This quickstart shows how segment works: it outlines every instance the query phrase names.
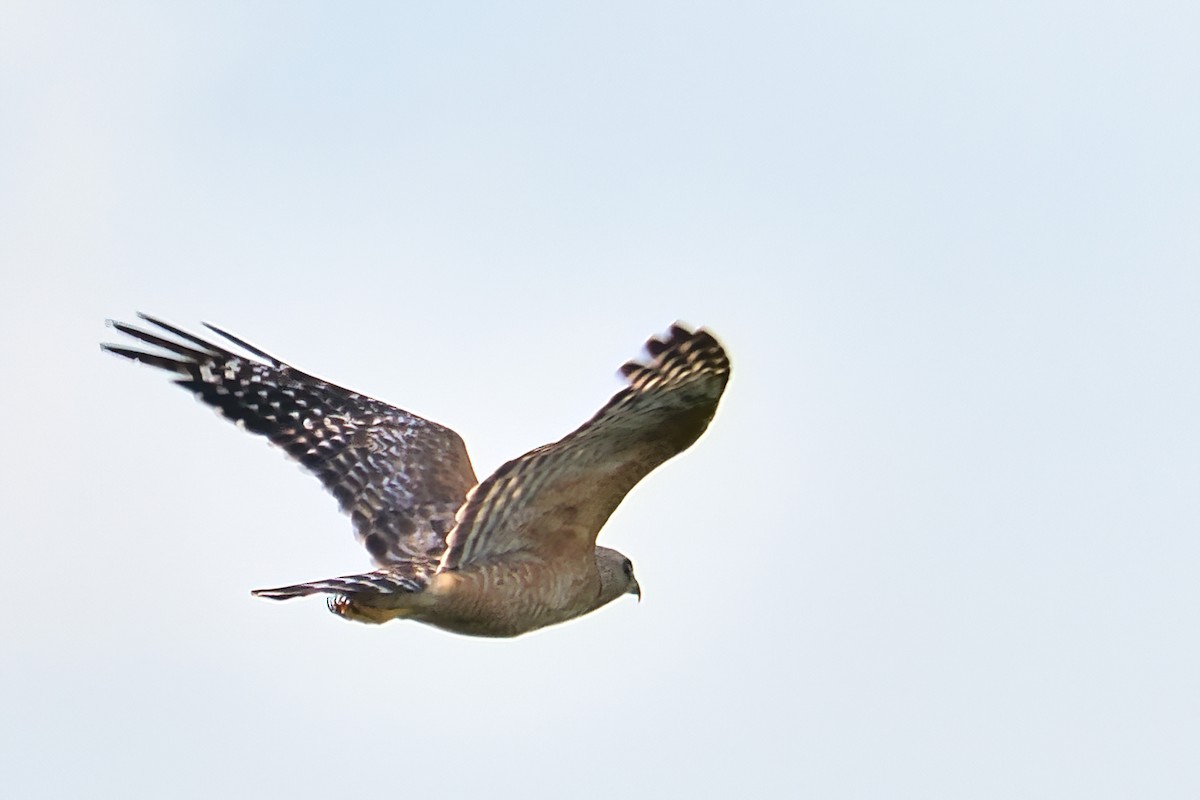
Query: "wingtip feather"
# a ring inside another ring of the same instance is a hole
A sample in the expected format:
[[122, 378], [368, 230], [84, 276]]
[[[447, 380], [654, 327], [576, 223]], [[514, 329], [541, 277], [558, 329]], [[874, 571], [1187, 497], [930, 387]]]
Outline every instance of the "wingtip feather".
[[728, 358], [719, 342], [704, 328], [694, 328], [679, 320], [670, 325], [666, 333], [649, 338], [644, 345], [644, 358], [631, 360], [620, 367], [618, 372], [631, 384], [637, 384], [660, 372], [667, 364], [682, 359], [686, 362], [700, 361], [708, 363], [713, 370], [729, 372]]
[[284, 366], [283, 362], [274, 356], [213, 324], [206, 322], [201, 322], [202, 325], [227, 340], [244, 349], [248, 352], [265, 360], [273, 366], [278, 367]]

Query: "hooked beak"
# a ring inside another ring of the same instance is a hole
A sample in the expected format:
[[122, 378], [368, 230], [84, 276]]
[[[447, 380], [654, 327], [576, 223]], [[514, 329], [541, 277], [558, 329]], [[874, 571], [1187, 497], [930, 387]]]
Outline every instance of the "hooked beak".
[[641, 602], [642, 596], [640, 586], [636, 580], [634, 579], [627, 593], [636, 595], [639, 603]]

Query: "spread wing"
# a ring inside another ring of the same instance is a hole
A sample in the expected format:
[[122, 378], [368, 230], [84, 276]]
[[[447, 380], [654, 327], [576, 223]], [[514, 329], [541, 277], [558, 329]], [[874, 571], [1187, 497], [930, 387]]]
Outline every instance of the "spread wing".
[[534, 450], [505, 464], [470, 493], [447, 540], [447, 549], [440, 568], [447, 571], [519, 551], [534, 551], [546, 557], [591, 558], [599, 530], [633, 486], [653, 469], [692, 444], [709, 425], [730, 375], [729, 358], [715, 338], [703, 329], [693, 332], [677, 324], [671, 328], [665, 341], [652, 338], [647, 344], [650, 363], [629, 362], [621, 368], [630, 385], [615, 395], [591, 420], [558, 442]]
[[461, 437], [451, 430], [407, 412], [308, 375], [212, 325], [206, 327], [258, 358], [248, 358], [146, 315], [139, 317], [176, 338], [166, 338], [120, 322], [109, 322], [116, 330], [171, 354], [162, 355], [111, 344], [101, 345], [106, 351], [180, 375], [176, 382], [246, 430], [266, 437], [317, 476], [351, 518], [355, 532], [378, 564], [441, 555], [455, 514], [476, 479]]

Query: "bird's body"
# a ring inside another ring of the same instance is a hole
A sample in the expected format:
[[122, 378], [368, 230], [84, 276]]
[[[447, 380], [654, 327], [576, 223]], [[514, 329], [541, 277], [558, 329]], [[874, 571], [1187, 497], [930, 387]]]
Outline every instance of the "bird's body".
[[509, 636], [571, 619], [595, 609], [616, 597], [603, 597], [599, 571], [592, 565], [592, 569], [579, 569], [577, 562], [559, 563], [542, 560], [531, 554], [520, 554], [502, 563], [491, 563], [436, 574], [427, 590], [418, 596], [423, 601], [411, 616], [415, 619], [453, 632], [483, 636]]
[[650, 364], [631, 362], [621, 369], [630, 383], [584, 425], [561, 440], [506, 463], [478, 484], [461, 438], [445, 427], [305, 374], [218, 328], [208, 327], [258, 358], [247, 358], [143, 314], [144, 320], [177, 337], [171, 340], [121, 323], [112, 323], [119, 331], [174, 354], [167, 356], [106, 344], [105, 350], [179, 374], [177, 382], [253, 433], [265, 435], [316, 475], [336, 497], [379, 567], [371, 572], [253, 592], [275, 600], [318, 593], [330, 594], [329, 608], [344, 618], [371, 624], [407, 618], [461, 634], [505, 638], [578, 617], [628, 593], [641, 595], [630, 560], [616, 551], [595, 545], [597, 534], [620, 502], [642, 477], [696, 440], [709, 424], [729, 376], [729, 359], [710, 333], [673, 326], [666, 340], [649, 340]]
[[418, 591], [387, 591], [371, 593], [360, 591], [370, 585], [381, 588], [378, 572], [390, 573], [393, 584], [410, 579], [414, 567], [408, 564], [376, 571], [372, 585], [366, 576], [352, 576], [273, 590], [255, 590], [258, 596], [281, 599], [319, 591], [335, 593], [329, 603], [330, 609], [347, 619], [376, 624], [396, 619], [410, 619], [457, 633], [477, 636], [507, 637], [578, 617], [628, 592], [617, 580], [610, 584], [616, 591], [605, 593], [598, 566], [574, 561], [560, 562], [546, 561], [531, 553], [517, 553], [503, 561], [478, 564], [458, 570], [436, 571], [436, 564], [419, 565], [427, 577]]

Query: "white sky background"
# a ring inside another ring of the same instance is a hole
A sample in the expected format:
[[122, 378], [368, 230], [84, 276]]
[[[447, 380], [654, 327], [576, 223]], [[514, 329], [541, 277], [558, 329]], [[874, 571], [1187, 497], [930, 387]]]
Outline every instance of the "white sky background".
[[[1195, 3], [802, 3], [202, 4], [28, 2], [0, 10], [0, 223], [4, 528], [0, 572], [8, 599], [0, 624], [0, 793], [13, 797], [152, 798], [394, 796], [648, 797], [995, 798], [1193, 798], [1200, 794], [1200, 424], [1200, 54]], [[142, 309], [189, 327], [209, 319], [306, 369], [457, 428], [482, 473], [577, 426], [618, 388], [614, 370], [675, 318], [711, 327], [731, 350], [735, 377], [707, 437], [637, 487], [602, 536], [634, 559], [646, 596], [514, 641], [471, 640], [414, 625], [350, 626], [313, 601], [278, 604], [250, 598], [249, 589], [355, 571], [369, 564], [331, 498], [278, 453], [213, 416], [159, 374], [99, 353], [104, 321]]]

